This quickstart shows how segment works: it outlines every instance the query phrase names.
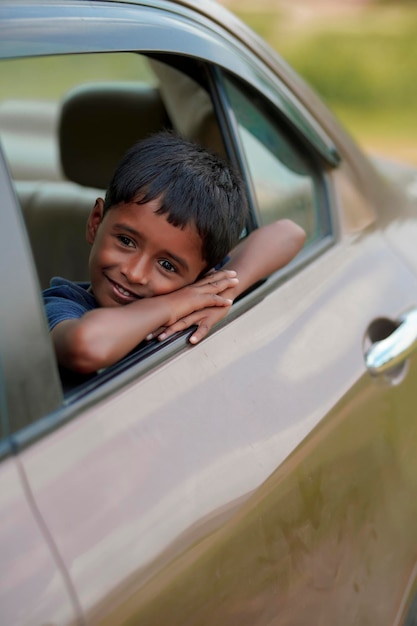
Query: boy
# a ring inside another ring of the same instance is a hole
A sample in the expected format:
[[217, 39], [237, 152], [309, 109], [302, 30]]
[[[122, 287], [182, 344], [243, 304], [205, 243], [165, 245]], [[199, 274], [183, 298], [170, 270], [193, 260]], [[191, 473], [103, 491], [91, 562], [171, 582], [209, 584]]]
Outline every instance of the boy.
[[162, 339], [181, 329], [194, 325], [199, 326], [190, 339], [191, 344], [199, 342], [228, 311], [235, 297], [262, 278], [290, 261], [304, 244], [304, 231], [289, 220], [283, 220], [257, 230], [237, 246], [229, 256], [225, 269], [213, 270], [237, 244], [247, 217], [247, 203], [242, 182], [237, 173], [215, 155], [170, 133], [161, 132], [137, 144], [126, 153], [115, 172], [104, 200], [98, 197], [87, 223], [87, 241], [92, 246], [89, 262], [90, 284], [73, 283], [57, 278], [43, 294], [50, 330], [60, 367], [84, 374], [93, 373], [118, 361], [146, 338], [157, 337]]

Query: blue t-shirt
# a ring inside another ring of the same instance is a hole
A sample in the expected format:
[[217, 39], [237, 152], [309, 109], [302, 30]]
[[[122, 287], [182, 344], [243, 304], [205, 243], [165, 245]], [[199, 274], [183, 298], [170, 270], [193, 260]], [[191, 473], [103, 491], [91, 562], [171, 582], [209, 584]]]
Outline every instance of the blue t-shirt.
[[57, 277], [53, 277], [50, 283], [50, 287], [44, 290], [42, 294], [50, 331], [60, 322], [69, 319], [77, 319], [83, 316], [86, 312], [97, 308], [98, 304], [93, 294], [87, 290], [91, 287], [89, 282], [72, 282], [63, 278]]
[[[88, 291], [90, 287], [90, 283], [86, 282], [74, 282], [58, 277], [54, 277], [50, 283], [50, 287], [44, 290], [42, 293], [46, 314], [50, 331], [60, 322], [69, 319], [77, 319], [83, 316], [86, 312], [98, 307], [97, 301], [91, 292]], [[80, 374], [59, 366], [59, 372], [64, 393], [70, 391], [79, 385], [95, 377], [97, 374]]]

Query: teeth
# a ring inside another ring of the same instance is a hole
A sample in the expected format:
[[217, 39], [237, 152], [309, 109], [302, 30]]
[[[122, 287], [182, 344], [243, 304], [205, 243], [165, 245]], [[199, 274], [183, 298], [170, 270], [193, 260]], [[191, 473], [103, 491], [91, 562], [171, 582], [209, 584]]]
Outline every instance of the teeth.
[[133, 296], [132, 295], [130, 292], [122, 288], [121, 286], [117, 285], [117, 290], [123, 295], [129, 297]]

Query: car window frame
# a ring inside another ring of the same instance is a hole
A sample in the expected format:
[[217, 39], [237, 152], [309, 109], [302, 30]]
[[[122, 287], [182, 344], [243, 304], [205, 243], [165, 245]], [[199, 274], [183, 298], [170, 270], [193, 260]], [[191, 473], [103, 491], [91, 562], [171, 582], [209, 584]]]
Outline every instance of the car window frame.
[[6, 386], [3, 374], [2, 359], [0, 353], [0, 462], [12, 454], [13, 452], [12, 442], [9, 437], [10, 433], [7, 405]]
[[[19, 15], [15, 30], [8, 27], [7, 14], [0, 21], [0, 56], [7, 58], [61, 54], [121, 52], [138, 52], [142, 54], [156, 54], [179, 55], [203, 62], [206, 67], [220, 67], [239, 76], [272, 101], [301, 133], [307, 128], [306, 141], [332, 168], [338, 164], [337, 151], [329, 137], [313, 123], [310, 115], [282, 83], [282, 91], [272, 90], [269, 83], [273, 74], [252, 52], [246, 49], [226, 31], [215, 29], [204, 17], [197, 23], [194, 13], [185, 8], [166, 4], [167, 8], [132, 5], [128, 7], [115, 3], [96, 6], [83, 5], [65, 6], [65, 12], [73, 17], [73, 28], [69, 30], [64, 20], [57, 20], [63, 7], [59, 2], [44, 6], [37, 15], [26, 18], [20, 6], [13, 7], [11, 14]], [[48, 406], [44, 406], [39, 398], [35, 399], [44, 408], [39, 411], [37, 421], [26, 420], [25, 428], [11, 426], [17, 446], [23, 448], [91, 405], [97, 403], [166, 362], [187, 349], [192, 349], [187, 340], [192, 328], [164, 342], [151, 344], [143, 351], [140, 346], [124, 359], [101, 374], [97, 378], [87, 382], [63, 397], [60, 384], [56, 379], [57, 369], [45, 320], [39, 292], [27, 307], [41, 317], [43, 326], [42, 335], [48, 354], [49, 369], [53, 372], [54, 401]], [[229, 315], [215, 328], [220, 329], [261, 300], [302, 265], [304, 257], [302, 253], [296, 260], [235, 303]], [[236, 156], [235, 137], [230, 132], [230, 123], [227, 121], [231, 152]], [[148, 17], [153, 13], [153, 28], [145, 27], [142, 18], [145, 11]], [[109, 38], [108, 28], [115, 29], [114, 38]], [[21, 33], [31, 33], [35, 27], [36, 32], [29, 37], [22, 37]], [[171, 27], [173, 12], [176, 18], [176, 28]], [[144, 37], [138, 50], [139, 33]], [[30, 247], [26, 236], [26, 256]], [[37, 284], [37, 277], [33, 277], [32, 285]], [[63, 31], [67, 37], [70, 30], [69, 38], [62, 37]], [[318, 246], [314, 253], [321, 253]], [[104, 18], [98, 9], [105, 12]], [[20, 49], [15, 42], [20, 41]]]
[[46, 323], [37, 275], [23, 217], [10, 178], [3, 153], [0, 145], [0, 187], [2, 191], [2, 227], [0, 231], [0, 275], [2, 292], [7, 295], [2, 302], [2, 323], [7, 331], [0, 334], [1, 373], [3, 390], [2, 417], [10, 435], [20, 428], [37, 421], [46, 414], [57, 409], [62, 402], [62, 392], [55, 358]]
[[[275, 105], [263, 95], [263, 106], [270, 109], [268, 113], [260, 112], [266, 119], [271, 115], [271, 110], [276, 110], [275, 125], [280, 117], [283, 125], [287, 127], [285, 133], [289, 132], [291, 136], [291, 141], [298, 152], [307, 152], [309, 160], [313, 163], [314, 169], [312, 178], [319, 178], [320, 188], [317, 195], [322, 196], [319, 208], [319, 220], [323, 226], [323, 235], [306, 243], [304, 250], [308, 247], [308, 254], [315, 254], [315, 247], [318, 253], [327, 248], [335, 242], [339, 232], [336, 206], [330, 172], [335, 166], [331, 167], [328, 161], [320, 154], [313, 150], [307, 139], [299, 129], [294, 129], [280, 110], [276, 109]], [[222, 68], [212, 67], [212, 82], [215, 91], [217, 107], [221, 110], [226, 119], [227, 132], [229, 149], [233, 151], [233, 158], [243, 175], [250, 193], [250, 200], [252, 215], [252, 219], [258, 226], [262, 225], [261, 212], [258, 206], [256, 190], [251, 171], [251, 166], [246, 157], [246, 151], [242, 140], [238, 121], [227, 92], [226, 79], [236, 83], [242, 92], [244, 97], [248, 97], [254, 86], [245, 84], [241, 77], [233, 75]]]

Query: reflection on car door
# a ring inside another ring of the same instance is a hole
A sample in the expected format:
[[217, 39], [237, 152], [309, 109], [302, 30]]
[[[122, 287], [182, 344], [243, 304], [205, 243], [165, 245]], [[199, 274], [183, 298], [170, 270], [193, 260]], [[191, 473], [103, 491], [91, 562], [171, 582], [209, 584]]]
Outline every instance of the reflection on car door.
[[[41, 319], [38, 298], [34, 284], [30, 282], [34, 277], [21, 217], [18, 212], [2, 154], [0, 149], [0, 186], [2, 190], [2, 199], [0, 239], [0, 277], [2, 294], [0, 348], [0, 522], [2, 531], [0, 535], [0, 559], [2, 565], [0, 579], [0, 620], [2, 624], [51, 623], [75, 624], [77, 620], [77, 609], [72, 597], [68, 578], [34, 501], [11, 436], [13, 425], [23, 426], [53, 407], [56, 400], [52, 371], [48, 367], [48, 346], [42, 345], [42, 333], [37, 325]], [[49, 376], [50, 391], [42, 389], [43, 376]], [[41, 388], [43, 398], [37, 397]], [[25, 301], [22, 310], [17, 306]], [[39, 335], [34, 340], [33, 333]]]
[[[356, 241], [340, 241], [280, 286], [278, 277], [272, 277], [264, 298], [244, 313], [245, 300], [235, 305], [231, 321], [201, 344], [182, 353], [125, 390], [84, 410], [81, 416], [22, 453], [22, 460], [39, 506], [76, 587], [84, 612], [98, 616], [109, 611], [114, 624], [133, 612], [142, 624], [182, 624], [189, 618], [196, 623], [236, 623], [236, 611], [252, 614], [255, 624], [267, 610], [303, 618], [310, 609], [330, 618], [349, 600], [352, 611], [373, 617], [386, 609], [381, 623], [389, 623], [415, 557], [410, 528], [417, 520], [409, 489], [417, 476], [407, 434], [415, 429], [410, 399], [415, 363], [400, 386], [381, 385], [364, 371], [363, 334], [371, 320], [383, 315], [394, 319], [411, 305], [416, 278], [390, 253], [379, 234], [371, 231]], [[396, 507], [410, 511], [406, 526], [394, 516]]]

